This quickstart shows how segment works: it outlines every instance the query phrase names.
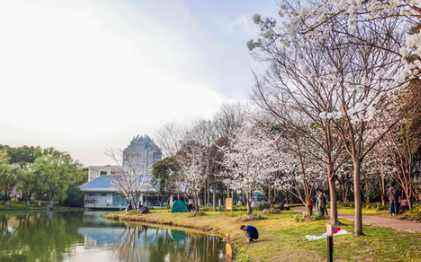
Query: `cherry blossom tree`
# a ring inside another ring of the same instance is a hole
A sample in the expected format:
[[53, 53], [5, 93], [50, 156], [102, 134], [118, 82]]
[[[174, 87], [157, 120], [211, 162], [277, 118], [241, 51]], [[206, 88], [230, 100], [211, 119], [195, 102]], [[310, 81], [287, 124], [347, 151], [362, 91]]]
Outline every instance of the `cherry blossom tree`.
[[188, 128], [178, 123], [174, 122], [170, 122], [165, 124], [161, 127], [155, 132], [154, 137], [166, 157], [173, 156], [180, 150], [183, 144], [185, 138], [187, 134]]
[[200, 193], [205, 187], [206, 182], [207, 178], [206, 174], [207, 156], [207, 148], [204, 146], [194, 141], [188, 141], [182, 148], [178, 153], [176, 157], [179, 164], [181, 168], [179, 176], [180, 181], [183, 184], [179, 186], [188, 196], [192, 198], [194, 207], [195, 215], [199, 210], [200, 206], [199, 205]]
[[117, 165], [122, 166], [122, 171], [111, 175], [111, 182], [117, 189], [131, 206], [137, 208], [143, 203], [142, 194], [144, 192], [153, 190], [153, 188], [149, 187], [150, 183], [150, 179], [149, 175], [145, 173], [143, 169], [138, 168], [138, 163], [135, 163], [134, 160], [129, 158], [125, 160], [123, 166], [123, 152], [121, 151], [118, 152], [110, 150], [107, 154]]
[[[333, 95], [336, 86], [335, 82], [322, 81], [316, 76], [327, 74], [329, 70], [318, 48], [311, 43], [305, 42], [298, 41], [288, 47], [282, 45], [282, 43], [268, 41], [264, 43], [260, 41], [260, 48], [254, 53], [271, 63], [270, 72], [262, 79], [257, 79], [254, 97], [258, 106], [276, 119], [277, 124], [289, 132], [309, 141], [315, 147], [323, 149], [321, 154], [311, 156], [323, 163], [329, 188], [330, 204], [331, 209], [330, 216], [331, 224], [337, 224], [335, 174], [342, 162], [343, 143], [335, 131], [334, 120], [323, 116], [323, 112], [329, 111], [336, 106], [337, 100]], [[256, 19], [259, 24], [261, 19]]]
[[[401, 45], [404, 41], [404, 32], [401, 28], [406, 28], [407, 23], [396, 16], [388, 16], [381, 19], [359, 16], [361, 10], [366, 10], [369, 6], [359, 5], [357, 10], [347, 12], [354, 7], [351, 3], [359, 1], [339, 1], [343, 6], [336, 5], [334, 1], [316, 1], [312, 2], [284, 1], [280, 14], [286, 16], [278, 20], [257, 15], [253, 18], [261, 30], [259, 38], [248, 43], [249, 48], [259, 50], [263, 57], [271, 62], [271, 75], [259, 83], [257, 90], [265, 107], [280, 118], [285, 118], [273, 104], [289, 105], [292, 110], [304, 113], [310, 123], [323, 128], [319, 130], [340, 138], [332, 141], [340, 140], [352, 162], [355, 210], [355, 235], [362, 235], [361, 188], [361, 167], [365, 157], [379, 141], [397, 122], [391, 123], [383, 133], [369, 143], [367, 138], [372, 128], [369, 124], [374, 117], [380, 117], [388, 107], [386, 97], [409, 82], [419, 72], [411, 65], [417, 65], [417, 59], [413, 59], [409, 70], [401, 51]], [[329, 182], [331, 202], [334, 202], [332, 191], [334, 187], [334, 172], [330, 171]], [[330, 17], [318, 24], [318, 19], [324, 15]], [[346, 6], [345, 10], [336, 12], [337, 8]], [[358, 20], [353, 20], [354, 14], [358, 14]], [[409, 44], [410, 48], [415, 49], [414, 44]], [[337, 165], [332, 169], [334, 171], [341, 165]], [[365, 3], [379, 1], [360, 1]], [[279, 20], [282, 25], [276, 25]], [[309, 25], [313, 25], [310, 31]], [[339, 151], [335, 151], [339, 157]]]
[[387, 133], [383, 139], [377, 144], [375, 150], [381, 153], [383, 157], [380, 161], [379, 168], [382, 176], [388, 175], [399, 184], [403, 192], [403, 196], [407, 201], [409, 207], [412, 208], [412, 200], [416, 194], [414, 185], [415, 165], [415, 153], [419, 146], [417, 138], [414, 135], [409, 128], [407, 119], [401, 119], [398, 125], [394, 126], [391, 132]]
[[[325, 179], [325, 172], [323, 162], [319, 161], [320, 157], [315, 158], [313, 155], [322, 154], [320, 148], [314, 146], [314, 144], [307, 140], [300, 137], [295, 134], [289, 134], [288, 137], [287, 147], [286, 149], [293, 165], [292, 171], [285, 173], [285, 177], [281, 177], [281, 183], [283, 187], [300, 200], [307, 209], [307, 214], [311, 216], [312, 214], [312, 207], [316, 203], [313, 203], [312, 197], [316, 190], [322, 186]], [[312, 151], [312, 154], [307, 153]]]
[[[339, 35], [344, 36], [348, 39], [347, 43], [352, 45], [356, 43], [389, 52], [394, 55], [402, 57], [404, 62], [402, 67], [400, 73], [395, 75], [398, 85], [402, 84], [399, 78], [414, 79], [419, 78], [421, 73], [421, 23], [419, 22], [421, 17], [421, 3], [417, 0], [390, 0], [386, 1], [380, 0], [318, 0], [314, 1], [288, 0], [281, 0], [280, 6], [279, 15], [285, 18], [286, 23], [284, 24], [288, 32], [295, 33], [311, 38], [324, 39], [326, 30], [335, 24], [335, 27], [330, 29]], [[385, 47], [378, 38], [367, 35], [361, 35], [361, 31], [367, 29], [385, 41], [392, 41], [401, 48], [397, 49]], [[404, 40], [395, 37], [394, 34], [387, 34], [390, 32], [387, 26], [391, 21], [397, 25], [399, 30], [404, 36]]]
[[279, 152], [274, 150], [275, 146], [273, 145], [276, 141], [269, 138], [260, 130], [258, 126], [251, 123], [246, 123], [239, 129], [237, 134], [229, 146], [223, 148], [224, 156], [223, 165], [226, 169], [224, 183], [233, 190], [241, 190], [245, 192], [246, 198], [247, 214], [251, 216], [252, 212], [251, 202], [253, 192], [259, 189], [268, 177], [272, 175], [276, 172], [282, 171], [288, 168], [285, 164], [285, 157], [280, 157]]

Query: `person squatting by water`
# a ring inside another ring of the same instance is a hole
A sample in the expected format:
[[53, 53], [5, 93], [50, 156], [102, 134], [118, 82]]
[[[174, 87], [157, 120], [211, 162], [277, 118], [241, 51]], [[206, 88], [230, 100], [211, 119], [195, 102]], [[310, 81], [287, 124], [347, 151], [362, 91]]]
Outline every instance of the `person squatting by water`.
[[254, 226], [248, 225], [241, 225], [240, 229], [246, 232], [249, 243], [255, 241], [257, 241], [259, 237], [258, 231]]

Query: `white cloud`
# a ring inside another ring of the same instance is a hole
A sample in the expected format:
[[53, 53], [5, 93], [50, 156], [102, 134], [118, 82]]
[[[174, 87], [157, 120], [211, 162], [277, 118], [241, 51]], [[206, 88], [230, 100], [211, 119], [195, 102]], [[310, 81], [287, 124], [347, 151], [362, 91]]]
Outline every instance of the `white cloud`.
[[117, 1], [90, 1], [84, 0], [62, 1], [34, 1], [9, 0], [0, 2], [0, 89], [2, 99], [0, 105], [0, 127], [2, 131], [1, 144], [36, 144], [57, 146], [61, 149], [68, 150], [87, 164], [94, 162], [105, 162], [104, 150], [109, 147], [123, 146], [134, 133], [150, 132], [164, 122], [175, 120], [181, 121], [202, 116], [210, 116], [225, 99], [197, 75], [197, 69], [201, 66], [199, 57], [185, 40], [152, 18], [152, 14], [148, 14]]
[[259, 33], [257, 25], [253, 23], [252, 16], [250, 15], [241, 15], [232, 20], [229, 26], [232, 31], [237, 32], [239, 30], [245, 34], [245, 36], [249, 37], [250, 38], [254, 37]]

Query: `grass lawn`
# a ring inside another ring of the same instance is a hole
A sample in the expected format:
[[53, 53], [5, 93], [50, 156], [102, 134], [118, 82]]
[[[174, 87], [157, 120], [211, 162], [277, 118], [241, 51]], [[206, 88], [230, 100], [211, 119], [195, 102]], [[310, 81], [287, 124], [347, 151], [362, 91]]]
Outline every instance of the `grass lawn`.
[[[311, 234], [319, 235], [324, 232], [327, 221], [323, 220], [303, 222], [297, 222], [294, 217], [298, 214], [293, 211], [285, 211], [281, 214], [265, 215], [266, 219], [246, 222], [257, 227], [260, 235], [259, 241], [250, 245], [246, 241], [244, 233], [239, 230], [240, 225], [246, 223], [239, 221], [240, 216], [244, 215], [245, 211], [225, 212], [208, 211], [201, 216], [192, 217], [189, 213], [172, 213], [162, 209], [152, 210], [151, 214], [139, 215], [134, 212], [129, 213], [119, 212], [108, 214], [109, 218], [118, 218], [151, 223], [185, 227], [221, 235], [229, 234], [234, 242], [236, 253], [236, 261], [325, 261], [326, 245], [326, 240], [307, 241], [304, 235]], [[366, 235], [361, 237], [355, 237], [351, 234], [339, 236], [334, 239], [336, 261], [421, 261], [421, 234], [396, 232], [390, 229], [365, 226], [364, 230]], [[352, 233], [352, 223], [342, 220], [346, 224], [342, 227]]]
[[[387, 215], [389, 211], [385, 210], [378, 210], [374, 208], [366, 208], [364, 207], [362, 211], [363, 213], [363, 215]], [[341, 207], [339, 208], [338, 209], [338, 214], [347, 215], [354, 215], [354, 208], [350, 207]]]

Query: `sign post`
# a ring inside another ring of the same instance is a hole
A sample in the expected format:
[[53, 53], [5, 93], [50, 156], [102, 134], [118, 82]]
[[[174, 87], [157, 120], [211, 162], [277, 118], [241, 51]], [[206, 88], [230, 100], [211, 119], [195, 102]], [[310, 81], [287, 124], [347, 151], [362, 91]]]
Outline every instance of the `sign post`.
[[231, 198], [226, 198], [225, 201], [225, 209], [227, 210], [231, 210], [232, 212], [233, 208], [233, 199]]
[[332, 225], [328, 224], [327, 225], [326, 231], [327, 239], [327, 261], [329, 262], [333, 262], [333, 231], [334, 227]]

